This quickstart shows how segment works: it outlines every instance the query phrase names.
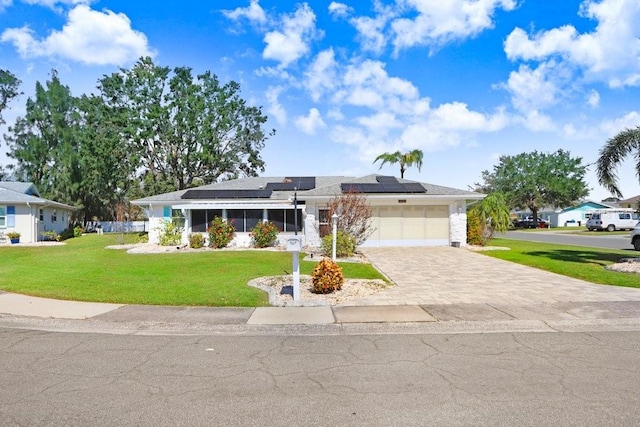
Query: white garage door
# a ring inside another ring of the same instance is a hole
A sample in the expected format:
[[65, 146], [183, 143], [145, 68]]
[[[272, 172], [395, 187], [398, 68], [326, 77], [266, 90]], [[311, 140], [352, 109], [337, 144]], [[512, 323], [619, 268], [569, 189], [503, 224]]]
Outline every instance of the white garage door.
[[372, 225], [376, 230], [366, 243], [365, 246], [426, 245], [435, 245], [448, 244], [449, 238], [449, 223], [448, 206], [389, 206], [373, 208]]

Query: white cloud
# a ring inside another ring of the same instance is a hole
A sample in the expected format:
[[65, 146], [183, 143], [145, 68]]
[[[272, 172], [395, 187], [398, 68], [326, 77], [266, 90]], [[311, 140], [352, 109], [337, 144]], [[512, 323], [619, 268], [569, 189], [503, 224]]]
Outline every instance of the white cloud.
[[502, 86], [510, 93], [513, 106], [518, 110], [525, 113], [530, 111], [543, 109], [556, 104], [560, 90], [558, 86], [557, 80], [559, 80], [558, 73], [554, 74], [552, 70], [557, 66], [554, 62], [540, 64], [535, 70], [526, 65], [521, 65], [518, 71], [512, 71], [509, 76], [507, 83]]
[[361, 44], [362, 49], [376, 53], [381, 53], [387, 44], [387, 37], [384, 32], [388, 19], [385, 15], [380, 15], [375, 18], [367, 17], [360, 17], [354, 18], [350, 21], [358, 32], [358, 38]]
[[290, 15], [283, 15], [281, 29], [268, 32], [264, 37], [264, 41], [266, 46], [263, 52], [263, 58], [267, 59], [271, 59], [279, 62], [281, 67], [286, 67], [310, 52], [309, 43], [321, 34], [315, 27], [316, 16], [309, 6], [306, 4], [299, 5], [294, 13]]
[[274, 116], [279, 125], [285, 125], [287, 121], [287, 114], [285, 109], [280, 103], [278, 98], [283, 90], [283, 88], [279, 86], [275, 87], [269, 87], [266, 92], [265, 95], [269, 104], [267, 108], [267, 112]]
[[600, 95], [597, 91], [593, 89], [589, 91], [587, 98], [587, 102], [590, 107], [595, 108], [599, 105], [600, 101]]
[[320, 112], [315, 108], [310, 108], [308, 116], [300, 116], [296, 118], [295, 123], [298, 128], [303, 132], [309, 135], [315, 135], [317, 130], [317, 129], [327, 127], [321, 116]]
[[353, 8], [345, 4], [333, 1], [329, 4], [328, 9], [329, 13], [335, 18], [343, 18], [347, 16], [353, 12]]
[[335, 86], [337, 81], [336, 72], [337, 64], [335, 60], [333, 49], [329, 49], [319, 53], [309, 67], [305, 73], [305, 79], [303, 83], [311, 95], [313, 101], [316, 102], [320, 99], [324, 92], [332, 90]]
[[402, 17], [394, 20], [391, 24], [393, 39], [392, 43], [397, 51], [415, 46], [428, 46], [435, 49], [449, 42], [475, 36], [485, 30], [494, 27], [492, 16], [498, 8], [508, 11], [513, 10], [517, 5], [515, 0], [404, 0], [403, 5], [413, 14], [418, 13], [415, 17], [408, 18]]
[[109, 10], [99, 11], [92, 10], [87, 5], [81, 4], [72, 9], [69, 13], [67, 22], [60, 31], [53, 31], [45, 39], [37, 40], [32, 30], [27, 27], [6, 29], [0, 37], [0, 41], [13, 43], [22, 58], [53, 56], [93, 65], [124, 65], [132, 62], [141, 56], [155, 56], [154, 52], [149, 48], [146, 36], [142, 33], [131, 28], [131, 22], [125, 14], [117, 14]]
[[251, 0], [250, 5], [245, 8], [239, 7], [235, 9], [231, 10], [222, 10], [222, 13], [228, 18], [234, 21], [242, 20], [240, 19], [245, 18], [250, 22], [254, 24], [265, 24], [267, 21], [267, 17], [265, 12], [259, 4], [259, 0]]
[[632, 111], [621, 117], [614, 119], [604, 121], [600, 124], [600, 128], [608, 137], [612, 137], [622, 131], [626, 129], [631, 129], [640, 126], [640, 112]]
[[9, 7], [13, 4], [12, 0], [0, 0], [0, 13], [2, 13], [5, 9]]
[[515, 28], [505, 41], [504, 48], [508, 58], [512, 60], [541, 61], [554, 57], [582, 70], [586, 81], [606, 81], [611, 87], [640, 85], [640, 64], [638, 60], [640, 56], [640, 3], [636, 0], [603, 0], [599, 2], [584, 0], [579, 13], [584, 17], [597, 21], [597, 26], [593, 32], [579, 34], [575, 27], [568, 25], [530, 35], [520, 28]]
[[521, 124], [529, 130], [536, 132], [552, 132], [556, 131], [557, 127], [551, 117], [537, 110], [533, 110], [528, 112], [523, 116], [517, 118], [513, 120]]

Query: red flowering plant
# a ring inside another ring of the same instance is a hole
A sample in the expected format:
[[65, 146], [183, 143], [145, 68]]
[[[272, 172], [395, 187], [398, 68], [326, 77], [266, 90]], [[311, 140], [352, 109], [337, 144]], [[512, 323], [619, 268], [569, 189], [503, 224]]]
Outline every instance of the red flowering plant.
[[233, 224], [233, 220], [229, 221], [225, 221], [223, 218], [215, 216], [211, 223], [210, 227], [207, 230], [209, 237], [209, 246], [213, 248], [223, 248], [227, 246], [235, 236], [235, 229]]
[[259, 222], [252, 230], [250, 234], [252, 241], [252, 245], [257, 248], [262, 248], [272, 246], [275, 242], [277, 238], [278, 230], [275, 224], [271, 222], [265, 221], [267, 222]]

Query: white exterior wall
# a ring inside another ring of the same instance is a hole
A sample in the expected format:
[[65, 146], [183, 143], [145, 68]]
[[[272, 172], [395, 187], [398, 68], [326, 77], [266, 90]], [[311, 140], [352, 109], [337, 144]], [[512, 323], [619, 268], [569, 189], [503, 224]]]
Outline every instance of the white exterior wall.
[[155, 244], [159, 244], [160, 240], [159, 239], [163, 226], [163, 221], [164, 205], [152, 205], [147, 211], [147, 215], [149, 219], [149, 243]]
[[[15, 214], [14, 218], [15, 226], [0, 229], [5, 235], [10, 232], [14, 231], [20, 233], [20, 243], [33, 243], [44, 240], [41, 234], [42, 231], [54, 231], [58, 234], [68, 227], [68, 222], [71, 211], [59, 208], [55, 209], [57, 216], [56, 222], [52, 221], [51, 215], [55, 210], [51, 208], [34, 205], [29, 206], [25, 204], [23, 205], [15, 205]], [[43, 209], [44, 221], [39, 220], [40, 209]]]
[[[388, 246], [447, 246], [454, 242], [459, 242], [461, 246], [467, 245], [467, 225], [466, 204], [466, 200], [441, 200], [443, 201], [430, 200], [427, 204], [424, 200], [407, 198], [406, 203], [400, 204], [395, 200], [383, 199], [371, 200], [371, 208], [405, 206], [423, 206], [427, 207], [442, 206], [447, 206], [448, 210], [449, 233], [448, 238], [441, 238], [413, 239], [407, 238], [392, 240], [382, 240], [374, 238], [376, 233], [361, 246], [365, 247]], [[328, 202], [328, 199], [324, 201], [317, 200], [311, 201], [306, 200], [307, 218], [305, 222], [305, 234], [307, 243], [311, 246], [320, 246], [320, 238], [318, 233], [319, 227], [319, 222], [317, 221], [319, 208], [324, 208]], [[377, 223], [374, 217], [374, 225]]]

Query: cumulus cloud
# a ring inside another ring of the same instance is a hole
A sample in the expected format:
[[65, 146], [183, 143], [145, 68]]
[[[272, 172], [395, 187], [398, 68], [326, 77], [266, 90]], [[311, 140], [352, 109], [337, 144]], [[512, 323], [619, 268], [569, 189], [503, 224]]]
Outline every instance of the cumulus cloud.
[[251, 0], [250, 5], [244, 8], [240, 7], [232, 10], [222, 10], [223, 15], [230, 19], [234, 21], [238, 21], [242, 19], [247, 19], [251, 23], [260, 25], [267, 23], [267, 17], [265, 12], [259, 4], [259, 0]]
[[9, 7], [13, 4], [12, 0], [0, 0], [0, 13], [2, 13], [5, 9]]
[[304, 85], [309, 92], [314, 102], [317, 102], [325, 92], [330, 91], [335, 87], [337, 79], [336, 74], [337, 64], [334, 55], [333, 49], [329, 49], [319, 53], [310, 65], [305, 73], [305, 77]]
[[528, 61], [545, 61], [552, 57], [567, 63], [581, 70], [587, 81], [605, 81], [612, 87], [640, 85], [640, 25], [640, 3], [636, 0], [603, 0], [599, 2], [584, 0], [579, 13], [584, 17], [598, 22], [593, 31], [580, 34], [571, 24], [532, 34], [528, 34], [521, 28], [514, 29], [504, 42], [504, 49], [509, 59]]
[[404, 6], [414, 15], [410, 18], [402, 17], [393, 20], [391, 24], [392, 34], [392, 43], [396, 51], [417, 46], [430, 46], [432, 50], [452, 41], [473, 37], [485, 30], [494, 27], [493, 16], [496, 10], [500, 9], [510, 11], [517, 6], [516, 0], [404, 0]]
[[328, 9], [329, 13], [335, 18], [342, 18], [346, 17], [353, 12], [353, 8], [345, 4], [333, 1], [329, 4]]
[[640, 112], [634, 111], [628, 113], [621, 117], [609, 120], [605, 120], [600, 124], [600, 128], [608, 137], [612, 137], [617, 134], [622, 130], [627, 129], [631, 129], [640, 126]]
[[600, 101], [600, 95], [597, 91], [593, 89], [589, 91], [587, 98], [587, 102], [590, 107], [595, 108], [599, 105]]
[[316, 17], [311, 8], [305, 3], [298, 6], [293, 14], [283, 16], [281, 22], [280, 28], [266, 33], [264, 40], [266, 46], [263, 52], [263, 58], [274, 60], [280, 63], [280, 67], [286, 67], [310, 52], [309, 43], [322, 33], [317, 30], [315, 25]]
[[552, 74], [552, 69], [557, 65], [553, 62], [544, 63], [532, 70], [528, 65], [521, 65], [517, 71], [512, 71], [509, 75], [508, 81], [503, 87], [510, 93], [513, 106], [521, 112], [525, 112], [547, 108], [555, 104], [560, 90]]
[[265, 95], [268, 101], [267, 112], [275, 117], [277, 122], [281, 125], [285, 125], [287, 121], [287, 114], [285, 109], [279, 101], [279, 97], [284, 88], [277, 86], [275, 87], [269, 87], [267, 90]]
[[295, 124], [300, 130], [306, 134], [312, 135], [316, 134], [317, 129], [327, 127], [321, 116], [320, 112], [315, 108], [310, 108], [308, 116], [300, 116], [295, 119]]
[[155, 56], [154, 52], [150, 49], [146, 36], [142, 33], [131, 28], [131, 22], [125, 14], [117, 13], [108, 10], [96, 11], [84, 4], [80, 4], [72, 9], [68, 14], [67, 22], [60, 31], [53, 31], [45, 38], [38, 40], [33, 31], [29, 27], [11, 28], [4, 31], [0, 37], [0, 41], [13, 43], [21, 57], [26, 58], [53, 56], [93, 65], [124, 65], [132, 62], [141, 56]]

